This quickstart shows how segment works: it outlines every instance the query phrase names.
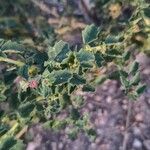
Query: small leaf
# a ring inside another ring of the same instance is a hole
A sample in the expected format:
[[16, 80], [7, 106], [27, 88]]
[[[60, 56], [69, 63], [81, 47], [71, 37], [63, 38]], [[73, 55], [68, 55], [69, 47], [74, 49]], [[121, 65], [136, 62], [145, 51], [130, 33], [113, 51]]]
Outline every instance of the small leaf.
[[80, 50], [76, 55], [77, 59], [80, 63], [83, 62], [94, 61], [94, 55], [90, 52], [84, 50]]
[[86, 27], [82, 32], [83, 43], [86, 44], [84, 43], [89, 43], [95, 40], [96, 38], [97, 40], [97, 36], [99, 32], [99, 28], [98, 28], [94, 25], [93, 24], [91, 25], [86, 26]]
[[85, 84], [86, 82], [86, 80], [81, 76], [77, 74], [73, 74], [73, 76], [70, 81], [71, 84], [76, 85]]
[[9, 137], [7, 138], [2, 141], [1, 140], [0, 150], [10, 150], [10, 148], [14, 146], [17, 142], [13, 137]]
[[92, 86], [88, 84], [87, 84], [83, 86], [82, 91], [87, 92], [94, 92], [95, 90], [96, 89]]
[[131, 64], [130, 68], [129, 73], [132, 73], [134, 76], [136, 72], [137, 72], [139, 68], [139, 63], [135, 61]]
[[131, 81], [131, 85], [138, 85], [138, 84], [140, 81], [140, 74], [141, 73], [137, 72], [134, 77], [133, 77]]
[[62, 84], [68, 82], [69, 80], [72, 76], [72, 75], [69, 71], [65, 70], [59, 70], [57, 71], [53, 71], [52, 74], [54, 77], [55, 78], [54, 85]]
[[19, 114], [23, 117], [29, 117], [30, 113], [32, 112], [34, 108], [34, 104], [33, 104], [29, 102], [28, 102], [24, 104], [22, 104], [20, 105], [18, 110]]
[[101, 67], [104, 61], [105, 61], [100, 52], [96, 52], [95, 57], [95, 61], [98, 67]]
[[71, 118], [74, 120], [78, 120], [80, 118], [80, 114], [77, 109], [73, 108], [71, 111]]
[[140, 85], [139, 85], [136, 90], [137, 94], [141, 94], [145, 91], [146, 87], [146, 85], [144, 84]]
[[124, 61], [130, 60], [129, 59], [131, 55], [131, 52], [130, 51], [126, 51], [123, 53], [123, 57]]
[[56, 43], [54, 47], [49, 47], [48, 54], [48, 56], [50, 60], [51, 61], [55, 60], [57, 62], [61, 62], [67, 57], [67, 53], [70, 51], [69, 46], [66, 42], [60, 41], [57, 43]]
[[120, 76], [120, 79], [121, 83], [124, 88], [128, 88], [129, 86], [129, 82], [124, 76]]

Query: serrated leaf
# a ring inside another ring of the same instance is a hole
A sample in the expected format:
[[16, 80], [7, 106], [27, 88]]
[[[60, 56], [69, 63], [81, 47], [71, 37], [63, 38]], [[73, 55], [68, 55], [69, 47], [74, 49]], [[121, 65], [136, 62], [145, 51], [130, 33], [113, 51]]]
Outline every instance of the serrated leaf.
[[87, 84], [83, 86], [82, 91], [87, 92], [95, 92], [95, 88], [92, 86], [88, 84]]
[[123, 57], [124, 61], [130, 60], [129, 59], [131, 55], [131, 52], [130, 51], [126, 51], [123, 53]]
[[23, 45], [16, 42], [14, 42], [10, 40], [8, 41], [4, 42], [6, 43], [1, 44], [0, 49], [2, 51], [6, 50], [4, 51], [8, 50], [12, 50], [21, 51], [25, 51], [26, 50], [24, 46]]
[[81, 62], [85, 62], [94, 61], [94, 59], [95, 59], [93, 54], [90, 52], [84, 50], [80, 50], [76, 55], [77, 60], [81, 63]]
[[136, 72], [137, 72], [139, 68], [139, 63], [135, 61], [131, 64], [129, 71], [129, 73], [133, 74], [134, 76]]
[[140, 81], [140, 74], [141, 73], [137, 72], [134, 77], [133, 77], [131, 81], [131, 85], [138, 85], [138, 84]]
[[33, 110], [35, 106], [33, 106], [35, 105], [29, 102], [28, 102], [24, 104], [21, 104], [18, 109], [19, 114], [23, 117], [29, 117], [30, 114]]
[[149, 18], [150, 18], [150, 8], [145, 8], [144, 11], [144, 15]]
[[71, 84], [76, 85], [85, 84], [86, 82], [86, 80], [81, 76], [77, 74], [73, 74], [73, 76], [70, 81]]
[[71, 110], [71, 114], [70, 114], [72, 119], [74, 120], [78, 120], [80, 118], [80, 114], [78, 110], [74, 108]]
[[10, 148], [14, 146], [17, 142], [13, 137], [9, 137], [7, 138], [2, 141], [1, 140], [0, 150], [10, 150]]
[[100, 52], [96, 52], [94, 56], [95, 56], [95, 61], [98, 67], [101, 67], [104, 61], [105, 61]]
[[146, 85], [144, 84], [140, 85], [136, 88], [136, 90], [137, 94], [141, 94], [145, 91], [146, 87]]
[[81, 62], [80, 66], [84, 68], [93, 68], [94, 65], [93, 62]]
[[72, 76], [72, 74], [67, 70], [60, 70], [56, 71], [53, 71], [52, 74], [54, 77], [55, 78], [54, 85], [62, 84], [68, 82], [69, 80]]
[[17, 143], [11, 148], [9, 149], [12, 150], [25, 150], [25, 145], [24, 145], [22, 140], [17, 140]]
[[24, 77], [22, 78], [28, 79], [28, 65], [25, 65], [21, 67], [18, 69], [18, 75]]
[[127, 77], [121, 76], [120, 75], [120, 80], [122, 85], [124, 88], [128, 88], [130, 84], [129, 85], [129, 81], [125, 78]]
[[96, 85], [99, 85], [103, 83], [107, 80], [107, 76], [103, 75], [98, 77], [97, 77], [94, 82]]
[[95, 40], [96, 38], [97, 40], [97, 36], [99, 32], [99, 28], [98, 28], [94, 25], [93, 24], [91, 25], [86, 26], [86, 27], [82, 32], [83, 43], [86, 44], [87, 42], [87, 44]]
[[0, 93], [0, 102], [1, 102], [5, 101], [7, 97], [4, 95]]
[[126, 78], [128, 77], [128, 73], [122, 70], [118, 71], [115, 71], [109, 74], [108, 78], [112, 80], [118, 80], [120, 78], [120, 74]]
[[60, 41], [57, 43], [56, 43], [54, 47], [49, 47], [48, 54], [48, 56], [50, 60], [51, 61], [55, 60], [57, 62], [61, 62], [67, 57], [67, 53], [70, 51], [69, 46], [66, 42]]

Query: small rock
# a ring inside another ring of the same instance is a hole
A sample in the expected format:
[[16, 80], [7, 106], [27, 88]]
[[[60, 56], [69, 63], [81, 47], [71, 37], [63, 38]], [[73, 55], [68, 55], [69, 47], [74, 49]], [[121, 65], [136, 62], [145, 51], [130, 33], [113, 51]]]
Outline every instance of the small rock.
[[143, 120], [143, 115], [140, 113], [139, 113], [135, 116], [135, 120], [138, 122], [142, 122]]
[[106, 98], [106, 102], [109, 104], [113, 103], [112, 102], [112, 98], [113, 97], [109, 96]]
[[145, 140], [143, 143], [145, 148], [147, 149], [145, 150], [150, 150], [150, 140]]
[[141, 131], [138, 127], [134, 127], [133, 130], [133, 134], [136, 135], [141, 135]]
[[138, 149], [142, 148], [142, 142], [138, 139], [134, 139], [133, 144], [133, 148], [137, 148]]

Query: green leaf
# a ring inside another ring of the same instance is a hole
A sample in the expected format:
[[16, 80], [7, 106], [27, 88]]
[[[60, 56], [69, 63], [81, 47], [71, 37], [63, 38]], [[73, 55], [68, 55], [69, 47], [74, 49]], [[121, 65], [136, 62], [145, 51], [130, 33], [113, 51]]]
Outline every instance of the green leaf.
[[144, 11], [144, 15], [149, 18], [150, 18], [150, 8], [145, 8]]
[[54, 85], [62, 84], [68, 82], [69, 80], [72, 76], [72, 75], [69, 71], [65, 69], [66, 70], [63, 70], [53, 71], [52, 74], [54, 77], [55, 78]]
[[146, 85], [144, 84], [141, 85], [141, 83], [136, 89], [137, 94], [141, 94], [145, 91], [146, 87]]
[[129, 73], [133, 74], [134, 76], [136, 72], [137, 72], [139, 68], [139, 63], [135, 61], [131, 64], [129, 71]]
[[130, 60], [129, 59], [131, 55], [131, 52], [130, 51], [126, 51], [123, 53], [123, 57], [124, 61]]
[[34, 108], [34, 104], [33, 104], [29, 102], [28, 102], [24, 104], [22, 104], [20, 105], [18, 110], [19, 114], [23, 117], [29, 117], [30, 113], [32, 112]]
[[76, 85], [85, 84], [86, 82], [86, 80], [81, 76], [77, 74], [73, 74], [73, 76], [70, 81], [71, 84]]
[[102, 76], [97, 77], [94, 82], [96, 85], [99, 85], [103, 83], [107, 80], [107, 76], [106, 75], [102, 75]]
[[133, 77], [131, 81], [131, 85], [138, 85], [138, 84], [140, 81], [140, 74], [141, 73], [137, 72], [134, 77]]
[[91, 62], [81, 62], [80, 66], [84, 68], [88, 68], [86, 69], [90, 68], [93, 68], [94, 64]]
[[22, 140], [17, 140], [17, 143], [11, 148], [9, 149], [12, 150], [25, 150], [25, 145], [24, 145]]
[[130, 84], [129, 83], [129, 82], [125, 76], [120, 76], [120, 80], [122, 85], [124, 88], [128, 88]]
[[86, 26], [86, 27], [82, 32], [83, 43], [85, 44], [88, 43], [86, 44], [90, 43], [96, 39], [97, 39], [97, 36], [99, 32], [99, 28], [98, 28], [94, 25], [93, 24], [91, 25]]
[[49, 47], [48, 54], [49, 59], [50, 61], [55, 60], [57, 62], [61, 62], [67, 57], [67, 53], [70, 51], [69, 46], [66, 42], [60, 41], [57, 43], [56, 43], [54, 47]]
[[112, 36], [108, 35], [110, 36], [106, 37], [105, 42], [106, 44], [110, 44], [114, 43], [114, 44], [120, 41], [120, 37], [111, 35]]
[[8, 50], [12, 50], [21, 51], [22, 52], [27, 50], [25, 49], [24, 45], [21, 44], [10, 40], [9, 40], [0, 45], [0, 50], [4, 51], [5, 49], [5, 51]]
[[98, 67], [101, 67], [104, 62], [105, 61], [100, 52], [96, 52], [94, 56], [95, 56], [95, 61]]
[[0, 102], [1, 102], [5, 101], [7, 97], [5, 95], [1, 93], [0, 94]]
[[2, 141], [1, 140], [0, 150], [10, 150], [10, 148], [14, 146], [17, 142], [13, 137], [9, 137], [7, 138]]
[[18, 75], [22, 76], [23, 78], [28, 79], [28, 65], [25, 65], [21, 67], [18, 69]]
[[77, 60], [81, 63], [81, 62], [85, 62], [94, 61], [94, 59], [95, 59], [93, 54], [90, 52], [84, 50], [80, 50], [76, 55]]
[[71, 110], [71, 114], [70, 114], [72, 119], [74, 120], [78, 120], [80, 118], [80, 114], [78, 110], [74, 108]]
[[92, 86], [88, 84], [87, 84], [83, 86], [82, 91], [87, 92], [94, 92], [95, 90], [96, 89]]
[[127, 78], [128, 77], [128, 73], [122, 70], [118, 71], [115, 71], [109, 74], [108, 78], [112, 80], [116, 80], [120, 79], [120, 74], [125, 77]]

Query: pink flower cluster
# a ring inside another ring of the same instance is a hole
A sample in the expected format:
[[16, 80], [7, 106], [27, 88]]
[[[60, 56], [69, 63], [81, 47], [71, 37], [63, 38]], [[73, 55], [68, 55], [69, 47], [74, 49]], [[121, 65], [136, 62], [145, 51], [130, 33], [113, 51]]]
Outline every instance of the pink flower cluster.
[[34, 89], [38, 87], [38, 82], [35, 80], [31, 80], [30, 82], [29, 80], [28, 86], [32, 89]]

